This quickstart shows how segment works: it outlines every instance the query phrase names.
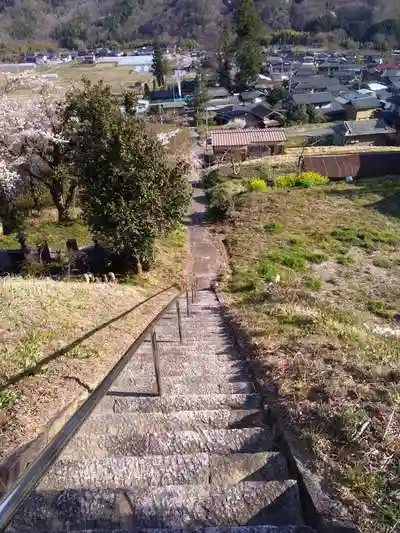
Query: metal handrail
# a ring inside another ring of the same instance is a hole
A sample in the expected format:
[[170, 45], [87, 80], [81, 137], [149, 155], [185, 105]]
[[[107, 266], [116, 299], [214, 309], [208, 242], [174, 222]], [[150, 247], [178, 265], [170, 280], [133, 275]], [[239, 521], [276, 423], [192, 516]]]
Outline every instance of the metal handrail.
[[[153, 330], [163, 315], [185, 292], [185, 290], [175, 295], [163, 308], [128, 349], [98, 386], [90, 395], [83, 404], [65, 424], [19, 479], [12, 488], [0, 501], [0, 532], [3, 532], [19, 509], [35, 488], [45, 474], [94, 410], [136, 352], [150, 334], [152, 338], [152, 343], [156, 377], [159, 396], [161, 392], [160, 379], [159, 373], [157, 339]], [[180, 312], [178, 316], [179, 324], [179, 331], [181, 335]], [[187, 302], [189, 288], [186, 288], [186, 298]], [[195, 290], [197, 295], [197, 284], [193, 283]]]

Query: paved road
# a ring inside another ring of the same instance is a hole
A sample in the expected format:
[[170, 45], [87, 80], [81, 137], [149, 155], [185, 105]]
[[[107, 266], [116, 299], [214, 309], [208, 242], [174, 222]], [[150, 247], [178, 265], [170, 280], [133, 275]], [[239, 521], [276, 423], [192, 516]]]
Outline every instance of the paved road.
[[199, 179], [201, 170], [201, 164], [199, 158], [201, 152], [201, 148], [198, 144], [198, 137], [195, 131], [191, 129], [191, 136], [193, 141], [192, 156], [192, 172], [189, 179], [192, 184], [193, 195], [192, 199], [189, 232], [189, 239], [192, 252], [193, 262], [193, 272], [199, 280], [201, 288], [207, 288], [213, 280], [215, 280], [220, 270], [221, 264], [218, 250], [214, 243], [211, 235], [205, 221], [205, 215], [207, 208], [207, 201], [205, 191]]

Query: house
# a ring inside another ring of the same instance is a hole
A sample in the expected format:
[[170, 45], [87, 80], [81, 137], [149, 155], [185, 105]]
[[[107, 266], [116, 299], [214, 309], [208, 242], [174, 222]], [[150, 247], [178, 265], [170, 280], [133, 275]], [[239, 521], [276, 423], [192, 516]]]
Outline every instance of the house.
[[126, 56], [122, 57], [116, 54], [117, 62], [118, 66], [131, 66], [133, 72], [138, 73], [147, 73], [151, 72], [153, 61], [153, 54], [148, 54], [144, 55], [138, 55]]
[[240, 104], [239, 98], [236, 94], [231, 96], [228, 92], [228, 96], [223, 98], [214, 98], [207, 101], [206, 108], [208, 112], [217, 112], [220, 110], [229, 106], [236, 106]]
[[382, 114], [382, 117], [391, 125], [395, 127], [400, 131], [400, 95], [394, 95], [392, 94], [390, 98], [386, 102], [385, 110]]
[[186, 113], [186, 105], [185, 101], [160, 101], [158, 102], [150, 102], [149, 107], [150, 112], [154, 114], [154, 113], [159, 114], [163, 114], [164, 119], [167, 119], [166, 113], [168, 113], [170, 117], [172, 117]]
[[255, 104], [255, 103], [263, 101], [265, 98], [264, 94], [259, 91], [255, 90], [248, 90], [241, 92], [239, 95], [240, 100], [246, 104]]
[[259, 157], [267, 155], [274, 155], [284, 153], [284, 144], [286, 140], [286, 135], [282, 128], [274, 129], [243, 129], [221, 130], [211, 131], [206, 140], [205, 150], [205, 154], [211, 161], [234, 155], [240, 159], [243, 160], [250, 156], [254, 156]]
[[332, 103], [325, 107], [321, 109], [321, 113], [330, 121], [334, 121], [345, 120], [346, 118], [346, 114], [344, 106], [339, 102], [335, 99]]
[[396, 92], [400, 91], [400, 76], [389, 76], [384, 79], [387, 80], [388, 88], [389, 88], [395, 92]]
[[329, 92], [317, 92], [313, 93], [297, 93], [292, 95], [292, 102], [296, 105], [313, 105], [316, 107], [321, 107], [329, 105], [333, 100], [333, 95]]
[[222, 108], [217, 111], [215, 115], [215, 120], [218, 125], [234, 124], [238, 127], [244, 127], [246, 124], [246, 119], [249, 109], [246, 105], [231, 105]]
[[400, 167], [400, 152], [365, 152], [363, 153], [357, 153], [337, 155], [307, 156], [303, 158], [301, 165], [303, 172], [308, 171], [317, 172], [332, 179], [343, 179], [349, 176], [356, 178], [378, 177], [388, 175], [398, 175], [398, 170]]
[[251, 107], [248, 112], [246, 118], [246, 128], [262, 128], [275, 127], [281, 125], [285, 117], [278, 111], [273, 109], [271, 105], [267, 102], [262, 102]]
[[96, 58], [94, 54], [90, 54], [85, 56], [80, 57], [80, 63], [83, 64], [90, 65], [94, 65], [96, 62]]
[[351, 100], [344, 105], [346, 112], [346, 116], [348, 120], [366, 120], [372, 118], [377, 110], [382, 108], [381, 104], [376, 96], [360, 96]]
[[383, 78], [387, 76], [392, 76], [399, 75], [400, 71], [400, 64], [396, 63], [383, 63], [376, 66], [375, 69], [381, 76]]
[[309, 92], [322, 91], [329, 91], [331, 86], [339, 85], [340, 83], [339, 79], [326, 76], [317, 75], [313, 76], [301, 76], [297, 75], [292, 78], [290, 83], [292, 88], [293, 88], [293, 92], [297, 92], [302, 93], [309, 91]]
[[219, 98], [223, 99], [229, 97], [230, 95], [229, 91], [226, 88], [217, 86], [215, 87], [211, 87], [207, 88], [207, 96], [208, 100], [215, 100]]
[[313, 76], [316, 72], [317, 70], [315, 66], [313, 65], [304, 65], [304, 64], [298, 68], [296, 74], [299, 76]]
[[337, 145], [342, 145], [360, 143], [372, 143], [376, 145], [389, 145], [395, 142], [396, 129], [393, 127], [388, 125], [385, 120], [381, 118], [359, 121], [345, 121], [344, 123], [334, 127], [334, 143]]
[[155, 102], [159, 102], [173, 100], [174, 98], [174, 92], [171, 90], [168, 89], [164, 90], [159, 90], [153, 91], [150, 93], [150, 97], [151, 101]]
[[276, 86], [276, 83], [271, 79], [273, 78], [260, 74], [254, 84], [254, 88], [259, 91], [265, 92], [267, 90], [272, 88]]

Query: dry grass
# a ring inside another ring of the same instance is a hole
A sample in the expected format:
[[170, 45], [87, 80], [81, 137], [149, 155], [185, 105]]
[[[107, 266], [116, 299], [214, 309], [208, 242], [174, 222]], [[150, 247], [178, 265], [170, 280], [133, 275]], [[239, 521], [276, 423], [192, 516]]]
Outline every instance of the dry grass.
[[[76, 401], [96, 386], [135, 338], [161, 309], [176, 290], [169, 291], [142, 305], [125, 316], [107, 326], [107, 322], [137, 305], [148, 296], [150, 292], [123, 285], [67, 283], [39, 280], [25, 280], [16, 278], [0, 282], [0, 310], [2, 318], [0, 329], [0, 375], [3, 388], [0, 393], [0, 450], [3, 457], [35, 438], [52, 417], [72, 401]], [[42, 366], [39, 362], [91, 332], [88, 338]], [[26, 373], [14, 384], [7, 387], [7, 382], [22, 372]]]
[[[256, 158], [245, 161], [241, 164], [241, 172], [248, 166], [260, 165], [274, 169], [282, 167], [290, 167], [294, 172], [300, 156], [315, 155], [329, 155], [351, 153], [376, 152], [399, 152], [399, 146], [373, 146], [358, 144], [359, 145], [337, 146], [329, 146], [302, 148], [301, 147], [287, 148], [284, 155], [269, 156], [261, 158]], [[223, 164], [220, 169], [228, 168], [232, 165], [229, 164]]]
[[182, 225], [161, 238], [156, 240], [154, 251], [155, 262], [152, 268], [149, 272], [128, 280], [128, 283], [145, 287], [154, 288], [158, 288], [167, 286], [172, 283], [176, 283], [183, 288], [188, 279], [188, 272], [190, 272], [190, 253], [188, 237], [186, 228]]
[[[89, 79], [93, 84], [102, 81], [106, 84], [111, 86], [114, 92], [118, 94], [136, 82], [146, 82], [150, 85], [153, 78], [151, 74], [141, 74], [133, 72], [131, 66], [119, 66], [112, 64], [99, 63], [94, 65], [83, 65], [73, 62], [68, 64], [45, 66], [40, 66], [31, 71], [36, 75], [45, 74], [56, 74], [58, 78], [49, 80], [62, 89], [69, 90], [73, 84], [79, 84], [83, 78]], [[22, 89], [12, 93], [14, 97], [22, 98], [29, 97], [32, 92], [28, 89]], [[1, 71], [0, 74], [0, 82], [4, 75]]]
[[[239, 212], [224, 227], [233, 274], [225, 283], [228, 300], [235, 316], [254, 344], [260, 371], [266, 381], [276, 381], [288, 412], [291, 428], [312, 451], [317, 469], [329, 479], [333, 490], [353, 511], [364, 532], [394, 532], [399, 522], [400, 398], [400, 326], [394, 317], [400, 313], [400, 181], [395, 179], [359, 181], [355, 186], [341, 183], [320, 188], [274, 191], [262, 194], [244, 194], [239, 199]], [[274, 282], [278, 273], [282, 280]]]
[[89, 78], [92, 83], [96, 83], [102, 81], [111, 86], [115, 92], [120, 92], [128, 86], [138, 82], [151, 82], [152, 78], [152, 74], [139, 74], [132, 71], [132, 67], [128, 66], [118, 66], [114, 64], [104, 64], [100, 63], [93, 65], [82, 65], [74, 63], [37, 68], [37, 72], [54, 73], [58, 75], [57, 83], [68, 88], [71, 83], [79, 83], [83, 77]]

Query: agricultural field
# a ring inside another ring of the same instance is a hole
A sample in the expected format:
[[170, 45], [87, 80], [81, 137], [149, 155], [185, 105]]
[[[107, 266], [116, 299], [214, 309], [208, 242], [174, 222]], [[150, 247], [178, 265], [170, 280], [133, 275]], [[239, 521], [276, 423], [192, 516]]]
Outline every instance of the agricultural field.
[[222, 282], [233, 317], [243, 335], [255, 349], [254, 361], [257, 373], [262, 381], [275, 384], [279, 393], [278, 408], [287, 421], [287, 428], [303, 457], [313, 458], [307, 465], [320, 475], [335, 497], [339, 497], [351, 511], [364, 533], [397, 531], [400, 523], [399, 501], [400, 413], [400, 179], [386, 178], [299, 188], [266, 189], [259, 180], [249, 179], [254, 174], [250, 170], [246, 176], [228, 177], [224, 187], [234, 196], [229, 218], [216, 226], [223, 233], [232, 271]]
[[[119, 66], [112, 64], [99, 63], [92, 65], [86, 65], [73, 62], [71, 63], [56, 65], [44, 65], [28, 71], [34, 74], [40, 74], [49, 75], [50, 80], [56, 85], [66, 90], [71, 88], [75, 83], [80, 83], [83, 78], [89, 79], [93, 84], [102, 81], [106, 84], [111, 86], [114, 92], [118, 94], [124, 90], [138, 82], [146, 82], [151, 84], [153, 78], [151, 74], [140, 74], [133, 72], [131, 66]], [[30, 91], [23, 89], [13, 93], [14, 96], [25, 97], [30, 95]], [[0, 80], [4, 76], [4, 72], [0, 74]], [[17, 73], [21, 69], [14, 69]], [[51, 75], [57, 75], [53, 78]]]
[[119, 92], [136, 82], [151, 82], [152, 78], [152, 74], [139, 74], [132, 71], [132, 67], [128, 66], [118, 66], [114, 64], [104, 64], [100, 63], [93, 65], [83, 65], [75, 63], [62, 65], [46, 66], [38, 68], [36, 72], [41, 72], [49, 74], [58, 74], [57, 82], [66, 87], [74, 83], [80, 82], [83, 77], [88, 78], [92, 83], [96, 83], [102, 80], [106, 84], [110, 85], [115, 92]]

